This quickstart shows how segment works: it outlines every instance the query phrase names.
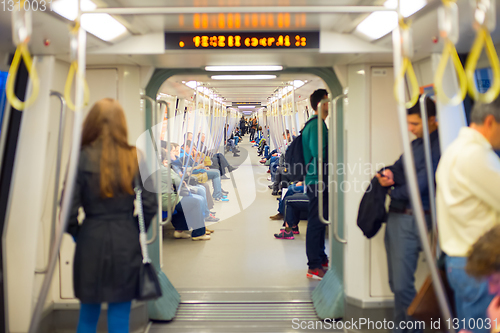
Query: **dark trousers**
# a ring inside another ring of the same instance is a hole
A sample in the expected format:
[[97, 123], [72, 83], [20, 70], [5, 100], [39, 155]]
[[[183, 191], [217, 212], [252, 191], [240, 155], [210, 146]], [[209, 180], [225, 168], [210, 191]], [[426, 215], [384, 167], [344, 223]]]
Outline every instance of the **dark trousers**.
[[309, 212], [307, 229], [306, 234], [306, 253], [308, 260], [308, 267], [311, 269], [322, 268], [322, 264], [326, 262], [328, 258], [325, 252], [325, 237], [326, 225], [319, 220], [318, 207], [318, 195], [323, 195], [324, 202], [323, 211], [323, 216], [328, 219], [328, 188], [325, 189], [322, 194], [318, 193], [318, 184], [309, 184], [307, 190], [307, 195], [309, 199]]
[[[185, 199], [190, 197], [185, 197], [180, 201], [184, 201], [183, 203], [179, 202], [175, 207], [177, 214], [172, 215], [172, 224], [176, 230], [181, 231], [190, 229], [187, 221], [188, 219], [190, 226], [194, 229], [192, 232], [192, 237], [196, 237], [204, 235], [206, 232], [204, 225], [204, 220], [199, 216], [203, 216], [201, 212], [201, 207], [197, 207], [195, 203], [191, 199], [185, 200]], [[185, 209], [183, 209], [183, 205]], [[203, 225], [203, 227], [199, 226]]]
[[225, 173], [225, 169], [228, 168], [229, 170], [230, 165], [229, 163], [223, 154], [217, 153], [212, 158], [212, 164], [210, 168], [219, 170], [222, 177]]
[[288, 224], [290, 228], [297, 226], [300, 221], [301, 213], [304, 211], [308, 212], [309, 203], [309, 199], [307, 195], [302, 193], [296, 193], [289, 196], [284, 199], [285, 212], [284, 217], [284, 223]]
[[255, 134], [256, 130], [253, 128], [251, 128], [250, 131], [250, 139], [249, 139], [250, 141], [254, 140], [255, 136]]
[[[399, 323], [407, 323], [415, 320], [407, 314], [407, 310], [416, 295], [415, 282], [414, 276], [416, 272], [421, 244], [417, 224], [413, 215], [390, 212], [388, 216], [385, 235], [385, 243], [387, 256], [389, 281], [390, 288], [394, 295], [394, 318], [395, 326], [393, 333], [422, 332], [422, 329], [401, 329]], [[427, 214], [427, 227], [430, 228], [430, 218]]]

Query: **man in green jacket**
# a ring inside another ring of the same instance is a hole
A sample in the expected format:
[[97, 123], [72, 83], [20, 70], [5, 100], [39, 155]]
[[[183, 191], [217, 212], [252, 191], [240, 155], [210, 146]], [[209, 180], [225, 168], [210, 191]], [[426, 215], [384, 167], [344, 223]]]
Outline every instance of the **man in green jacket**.
[[[302, 140], [304, 156], [304, 160], [306, 163], [306, 174], [305, 181], [309, 203], [309, 209], [307, 230], [306, 237], [306, 253], [308, 260], [308, 268], [307, 277], [321, 280], [325, 273], [328, 262], [328, 258], [325, 252], [325, 233], [326, 225], [319, 220], [318, 207], [318, 196], [323, 194], [324, 202], [323, 217], [328, 218], [328, 184], [324, 181], [323, 193], [319, 193], [318, 187], [318, 104], [324, 99], [328, 99], [328, 92], [324, 89], [317, 89], [310, 97], [311, 106], [314, 112], [309, 121], [304, 128], [302, 132]], [[327, 153], [328, 131], [324, 122], [328, 114], [328, 103], [323, 103], [320, 112], [323, 129], [323, 151], [324, 161], [327, 161]], [[326, 179], [327, 173], [324, 174]]]

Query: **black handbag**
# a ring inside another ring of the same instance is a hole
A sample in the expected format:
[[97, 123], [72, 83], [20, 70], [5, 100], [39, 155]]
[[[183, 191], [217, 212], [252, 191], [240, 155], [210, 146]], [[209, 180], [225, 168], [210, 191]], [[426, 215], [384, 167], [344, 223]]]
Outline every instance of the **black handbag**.
[[142, 200], [141, 196], [142, 190], [137, 184], [134, 189], [136, 196], [138, 213], [139, 227], [140, 232], [139, 237], [143, 259], [140, 271], [139, 279], [138, 294], [137, 299], [143, 301], [153, 300], [162, 296], [162, 292], [156, 271], [148, 255], [147, 243], [146, 239], [147, 239], [145, 226], [142, 205]]

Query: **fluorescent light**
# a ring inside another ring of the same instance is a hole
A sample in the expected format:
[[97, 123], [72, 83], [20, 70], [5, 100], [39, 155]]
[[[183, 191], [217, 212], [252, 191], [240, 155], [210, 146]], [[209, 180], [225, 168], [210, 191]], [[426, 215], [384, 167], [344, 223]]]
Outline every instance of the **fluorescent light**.
[[[111, 41], [125, 33], [128, 30], [122, 24], [108, 14], [101, 13], [97, 14], [86, 14], [81, 17], [81, 25], [83, 29], [101, 39], [107, 41]], [[78, 2], [73, 0], [59, 0], [51, 4], [51, 9], [55, 12], [69, 20], [73, 21], [77, 18], [78, 10]], [[81, 0], [81, 6], [82, 10], [93, 10], [98, 7], [90, 0]]]
[[[78, 2], [73, 0], [59, 0], [51, 4], [51, 9], [60, 15], [73, 22], [77, 17], [78, 13]], [[81, 6], [82, 10], [86, 11], [95, 10], [97, 7], [92, 1], [88, 0], [81, 0]]]
[[193, 89], [196, 89], [197, 83], [196, 81], [190, 81], [186, 83], [185, 84], [185, 85]]
[[299, 80], [295, 80], [294, 79], [293, 84], [296, 90], [297, 89], [299, 88], [305, 84], [304, 81]]
[[251, 105], [253, 106], [248, 106], [242, 105], [244, 106], [238, 106], [238, 108], [255, 108], [255, 106]]
[[283, 69], [283, 66], [206, 66], [205, 69], [207, 71], [279, 71]]
[[[387, 12], [379, 11], [371, 14], [356, 27], [356, 30], [362, 34], [373, 40], [379, 39], [389, 33], [397, 27], [398, 23], [398, 17], [396, 12]], [[407, 17], [412, 15], [421, 9], [427, 4], [427, 0], [401, 0], [401, 12], [404, 17]], [[385, 7], [391, 9], [396, 9], [397, 5], [397, 0], [387, 0], [384, 4]]]
[[360, 70], [356, 72], [357, 74], [364, 75], [365, 73], [365, 71], [364, 70]]
[[258, 80], [271, 79], [275, 79], [277, 75], [215, 75], [211, 76], [211, 79], [216, 80]]
[[[421, 9], [427, 4], [427, 0], [402, 0], [401, 3], [401, 13], [404, 17], [408, 17], [412, 15]], [[397, 7], [397, 0], [388, 0], [384, 3], [384, 7], [391, 9], [396, 9]]]

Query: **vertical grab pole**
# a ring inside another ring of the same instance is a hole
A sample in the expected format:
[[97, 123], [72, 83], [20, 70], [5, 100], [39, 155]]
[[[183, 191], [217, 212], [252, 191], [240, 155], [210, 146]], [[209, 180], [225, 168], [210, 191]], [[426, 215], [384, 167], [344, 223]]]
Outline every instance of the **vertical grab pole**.
[[[51, 217], [52, 221], [50, 239], [49, 246], [49, 258], [54, 249], [53, 246], [55, 238], [56, 230], [57, 210], [59, 195], [60, 171], [61, 167], [62, 153], [64, 132], [64, 128], [66, 109], [66, 102], [62, 94], [55, 91], [51, 91], [49, 96], [56, 96], [59, 100], [61, 104], [60, 109], [60, 120], [58, 133], [57, 148], [56, 160], [55, 181], [53, 197], [52, 213]], [[47, 264], [42, 270], [36, 270], [35, 273], [39, 274], [43, 274], [47, 273], [48, 269], [48, 261]]]
[[[161, 105], [165, 105], [166, 109], [167, 117], [167, 149], [168, 167], [170, 172], [171, 164], [171, 151], [170, 124], [172, 120], [170, 117], [170, 110], [167, 103], [163, 100], [159, 100], [158, 103]], [[172, 219], [173, 208], [171, 204], [170, 199], [167, 204], [167, 209], [168, 215], [167, 220], [163, 221], [159, 219], [159, 222], [161, 226], [168, 224]], [[169, 190], [173, 184], [171, 184], [172, 180], [171, 177], [167, 177], [167, 186]], [[163, 211], [162, 205], [161, 207], [162, 211]], [[161, 177], [159, 181], [161, 182]], [[161, 190], [161, 183], [160, 187]], [[161, 153], [160, 156], [161, 159]], [[161, 194], [160, 197], [161, 199]]]
[[[432, 159], [430, 141], [430, 136], [428, 124], [427, 120], [428, 118], [427, 107], [425, 102], [433, 93], [425, 92], [420, 98], [420, 104], [421, 116], [423, 127], [423, 132], [424, 150], [426, 163], [429, 192], [429, 197], [431, 216], [433, 232], [434, 237], [437, 237], [438, 233], [437, 226], [437, 213], [435, 195], [435, 190], [434, 186], [435, 182], [433, 168], [432, 163]], [[439, 258], [439, 252], [436, 248], [436, 258]]]
[[[405, 97], [404, 84], [404, 80], [399, 80], [400, 84], [397, 88], [398, 98], [399, 99], [398, 108], [399, 123], [404, 151], [403, 156], [405, 175], [407, 182], [412, 206], [414, 210], [414, 216], [418, 227], [421, 244], [423, 248], [426, 259], [428, 261], [435, 290], [440, 308], [445, 320], [452, 319], [450, 307], [444, 291], [444, 287], [440, 276], [438, 272], [436, 262], [431, 250], [427, 235], [427, 229], [424, 215], [422, 202], [419, 193], [413, 155], [409, 137], [406, 131], [407, 124], [406, 121], [406, 108], [404, 103]], [[400, 30], [397, 28], [393, 30], [393, 40], [394, 72], [396, 77], [401, 72], [402, 60], [402, 48], [400, 36]], [[456, 333], [452, 326], [449, 329], [450, 333]]]
[[329, 147], [332, 152], [329, 156], [331, 163], [331, 167], [329, 177], [329, 183], [330, 181], [331, 171], [334, 171], [333, 178], [335, 189], [332, 196], [334, 200], [330, 200], [331, 205], [329, 206], [332, 211], [333, 209], [333, 216], [330, 211], [330, 221], [332, 221], [330, 228], [330, 237], [334, 237], [336, 241], [342, 244], [346, 244], [347, 240], [341, 238], [338, 233], [338, 226], [339, 222], [338, 217], [338, 191], [339, 187], [338, 182], [338, 176], [337, 169], [338, 165], [337, 140], [338, 136], [337, 125], [337, 110], [338, 110], [337, 106], [339, 101], [343, 101], [343, 99], [347, 97], [346, 93], [338, 96], [332, 101], [333, 113], [330, 113], [330, 130], [333, 134], [329, 136], [331, 145]]
[[[155, 224], [153, 218], [153, 222], [151, 226], [153, 234], [151, 238], [147, 240], [146, 244], [149, 245], [153, 243], [156, 239], [158, 231], [159, 219], [161, 219], [162, 212], [161, 209], [161, 185], [157, 190], [157, 199], [158, 201], [157, 214], [159, 214], [156, 219], [157, 223]], [[141, 99], [149, 101], [151, 105], [151, 119], [154, 124], [157, 120], [156, 111], [156, 103], [150, 96], [142, 95]], [[156, 146], [155, 139], [150, 129], [150, 135], [152, 140], [153, 146], [153, 158], [155, 155], [155, 153], [158, 154], [158, 149]], [[158, 162], [158, 158], [155, 159], [157, 160], [152, 162]], [[158, 187], [158, 179], [156, 185]], [[161, 183], [161, 177], [157, 177], [160, 179]]]
[[[33, 312], [28, 333], [37, 333], [40, 323], [45, 302], [52, 281], [54, 269], [56, 265], [61, 244], [64, 233], [68, 224], [72, 201], [72, 197], [77, 174], [77, 169], [79, 160], [82, 126], [82, 108], [84, 104], [84, 79], [86, 48], [86, 32], [80, 27], [78, 34], [78, 73], [76, 81], [76, 107], [73, 125], [73, 134], [71, 150], [68, 168], [67, 181], [60, 212], [60, 227], [56, 236], [55, 243], [53, 247], [54, 250], [49, 260], [48, 269], [43, 281], [37, 303]], [[81, 15], [80, 4], [80, 0], [78, 0], [79, 16], [79, 20]]]
[[[320, 221], [325, 224], [330, 224], [332, 220], [326, 220], [323, 215], [323, 209], [324, 205], [323, 196], [324, 187], [323, 160], [323, 121], [321, 117], [322, 108], [324, 104], [330, 101], [329, 97], [325, 99], [321, 100], [317, 107], [318, 140], [318, 213]], [[329, 214], [330, 216], [332, 212], [330, 210]], [[329, 199], [329, 193], [328, 196]]]

